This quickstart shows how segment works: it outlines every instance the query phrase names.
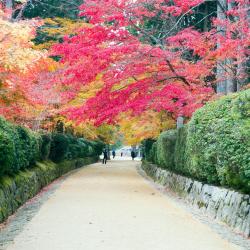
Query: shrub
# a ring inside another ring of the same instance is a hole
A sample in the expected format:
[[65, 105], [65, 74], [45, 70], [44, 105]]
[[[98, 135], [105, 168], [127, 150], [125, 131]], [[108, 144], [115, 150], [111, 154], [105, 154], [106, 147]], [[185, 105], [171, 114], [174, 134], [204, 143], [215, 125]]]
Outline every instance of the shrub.
[[156, 143], [152, 147], [146, 159], [149, 161], [156, 163], [163, 167], [207, 183], [211, 183], [236, 188], [248, 193], [250, 189], [250, 90], [246, 90], [241, 92], [223, 97], [216, 101], [211, 102], [195, 112], [190, 122], [184, 127], [175, 132], [174, 130], [165, 132], [160, 135]]
[[14, 142], [17, 141], [17, 135], [14, 126], [1, 117], [0, 118], [0, 175], [11, 172], [18, 168], [17, 163], [16, 146]]
[[71, 135], [63, 134], [40, 134], [32, 132], [31, 130], [20, 126], [15, 126], [4, 119], [5, 118], [0, 117], [0, 176], [7, 174], [9, 175], [14, 173], [21, 169], [24, 169], [34, 165], [37, 160], [45, 160], [49, 159], [55, 162], [80, 158], [99, 156], [101, 154], [104, 144], [98, 141], [94, 142], [89, 141], [83, 138], [78, 138]]
[[151, 159], [150, 152], [155, 141], [156, 143], [156, 140], [151, 139], [147, 139], [142, 142], [143, 148], [143, 150], [144, 156], [147, 161], [151, 161]]
[[175, 165], [174, 158], [174, 154], [176, 139], [176, 130], [169, 130], [164, 132], [159, 136], [159, 137], [156, 143], [156, 157], [155, 162], [164, 168], [173, 170]]
[[78, 138], [77, 140], [78, 144], [80, 147], [80, 157], [83, 158], [87, 156], [88, 154], [88, 146], [86, 140], [83, 138]]
[[192, 175], [198, 178], [206, 181], [210, 183], [216, 183], [241, 189], [250, 190], [250, 103], [250, 89], [242, 92], [224, 97], [214, 102], [208, 104], [196, 112], [193, 117], [188, 126], [187, 147], [187, 155], [189, 159], [189, 168]]
[[17, 156], [19, 164], [18, 164], [20, 169], [24, 169], [25, 168], [29, 165], [31, 154], [30, 149], [31, 151], [31, 137], [29, 133], [25, 128], [19, 126], [16, 128], [18, 136], [18, 140], [16, 143], [16, 147], [18, 148], [17, 152]]
[[40, 156], [41, 160], [47, 160], [49, 158], [51, 146], [51, 140], [52, 142], [51, 134], [42, 134], [41, 137], [41, 148], [40, 153], [41, 151]]
[[66, 159], [72, 159], [88, 157], [95, 156], [99, 156], [101, 153], [104, 146], [104, 144], [99, 142], [92, 142], [87, 140], [83, 138], [78, 138], [71, 135], [65, 134], [52, 134], [52, 138], [50, 154], [49, 157], [52, 161], [59, 162]]
[[101, 155], [104, 147], [105, 147], [105, 144], [103, 142], [99, 141], [91, 141], [92, 146], [94, 150], [94, 154], [97, 155]]
[[63, 134], [52, 134], [52, 138], [50, 154], [49, 157], [52, 161], [57, 162], [61, 161], [68, 158], [69, 150], [69, 144], [70, 140], [69, 140], [68, 136], [67, 136]]
[[76, 138], [71, 135], [69, 135], [65, 134], [64, 136], [68, 138], [68, 144], [69, 142], [68, 149], [68, 154], [66, 156], [67, 159], [75, 159], [79, 157], [80, 153], [80, 146], [78, 145], [77, 138]]
[[35, 163], [35, 162], [39, 157], [40, 152], [40, 148], [39, 144], [40, 136], [36, 134], [25, 128], [19, 126], [15, 126], [0, 117], [0, 175], [7, 174], [11, 174], [18, 171], [20, 169], [26, 168]]
[[15, 147], [14, 142], [12, 138], [8, 133], [1, 130], [0, 131], [0, 175], [2, 175], [9, 172], [9, 171], [13, 169], [15, 162], [16, 155], [15, 154]]
[[176, 172], [189, 176], [190, 176], [190, 173], [187, 164], [186, 146], [187, 134], [187, 126], [182, 127], [177, 130], [176, 142], [174, 150], [174, 163]]
[[149, 153], [149, 157], [150, 161], [156, 164], [157, 164], [157, 142], [154, 142], [152, 145], [152, 147]]
[[17, 125], [16, 130], [18, 137], [18, 139], [16, 143], [16, 150], [18, 163], [18, 167], [19, 169], [23, 169], [28, 167], [34, 164], [39, 159], [40, 153], [40, 136], [34, 133], [30, 130], [26, 128]]

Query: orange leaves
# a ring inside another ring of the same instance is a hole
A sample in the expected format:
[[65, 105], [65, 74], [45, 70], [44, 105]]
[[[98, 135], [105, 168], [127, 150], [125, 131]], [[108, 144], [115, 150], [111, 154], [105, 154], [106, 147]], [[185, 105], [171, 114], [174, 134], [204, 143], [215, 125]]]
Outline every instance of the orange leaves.
[[6, 18], [2, 11], [0, 14], [0, 27], [1, 31], [0, 36], [0, 82], [2, 83], [0, 86], [0, 101], [1, 105], [0, 114], [11, 120], [20, 121], [30, 121], [40, 116], [44, 117], [44, 110], [49, 109], [49, 105], [53, 105], [58, 98], [58, 92], [54, 87], [55, 83], [53, 77], [53, 73], [56, 71], [58, 63], [47, 57], [48, 56], [46, 52], [37, 50], [34, 49], [32, 40], [35, 36], [35, 28], [43, 22], [34, 20], [12, 22]]
[[42, 52], [33, 50], [32, 47], [33, 43], [30, 41], [34, 38], [35, 34], [35, 26], [39, 24], [34, 20], [28, 21], [12, 22], [5, 18], [4, 13], [0, 11], [0, 27], [1, 31], [0, 36], [0, 70], [8, 73], [8, 71], [12, 72], [21, 71], [25, 71], [29, 65], [43, 57], [44, 55]]
[[150, 110], [144, 112], [138, 116], [134, 116], [127, 112], [119, 116], [118, 125], [119, 123], [121, 133], [124, 135], [125, 142], [129, 145], [136, 145], [145, 139], [150, 138], [157, 138], [160, 133], [165, 130], [170, 129], [175, 127], [175, 123], [174, 119], [170, 117], [167, 113], [163, 111], [161, 112], [157, 112]]
[[67, 36], [71, 36], [76, 34], [80, 29], [85, 29], [83, 28], [91, 27], [91, 25], [83, 22], [82, 20], [73, 20], [65, 18], [46, 18], [48, 19], [44, 19], [44, 24], [41, 28], [40, 26], [39, 32], [44, 36], [46, 36], [46, 42], [39, 44], [34, 46], [35, 49], [45, 49], [49, 50], [54, 44], [58, 42], [58, 40], [62, 39]]

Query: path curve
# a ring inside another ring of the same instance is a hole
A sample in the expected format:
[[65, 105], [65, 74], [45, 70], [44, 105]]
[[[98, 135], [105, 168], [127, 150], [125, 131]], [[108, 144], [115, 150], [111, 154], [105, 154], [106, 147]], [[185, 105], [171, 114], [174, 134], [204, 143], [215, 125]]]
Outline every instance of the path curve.
[[182, 209], [172, 200], [164, 196], [138, 174], [135, 167], [138, 162], [126, 161], [111, 161], [105, 167], [99, 163], [90, 166], [79, 170], [67, 177], [49, 199], [43, 204], [38, 212], [16, 237], [6, 250], [225, 250], [239, 250], [240, 248], [222, 239], [207, 226], [194, 218], [187, 212]]

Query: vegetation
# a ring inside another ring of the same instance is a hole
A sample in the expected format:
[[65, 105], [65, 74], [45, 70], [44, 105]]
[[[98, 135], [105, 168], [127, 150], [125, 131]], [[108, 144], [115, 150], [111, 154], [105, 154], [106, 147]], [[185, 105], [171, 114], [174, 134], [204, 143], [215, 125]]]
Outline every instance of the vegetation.
[[8, 122], [0, 116], [0, 176], [7, 174], [10, 175], [15, 173], [22, 169], [25, 169], [34, 166], [36, 161], [45, 160], [49, 159], [55, 162], [60, 162], [64, 160], [72, 160], [80, 158], [100, 156], [104, 145], [100, 141], [92, 142], [82, 138], [78, 138], [71, 135], [61, 134], [41, 134], [35, 133], [28, 129], [20, 126], [16, 126]]
[[87, 165], [96, 162], [96, 157], [88, 157], [83, 159], [78, 159], [67, 161], [63, 161], [57, 164], [51, 161], [38, 162], [31, 168], [19, 171], [11, 176], [0, 176], [1, 203], [0, 204], [0, 223], [1, 223], [17, 210], [17, 209], [27, 201], [35, 196], [41, 189], [49, 184], [54, 180], [63, 175], [79, 167]]
[[[248, 150], [249, 146], [248, 103], [247, 91], [213, 102], [202, 108], [208, 102], [217, 98], [215, 93], [226, 94], [248, 88], [249, 45], [250, 33], [248, 22], [248, 0], [221, 1], [187, 0], [180, 1], [146, 0], [131, 1], [123, 0], [75, 0], [63, 1], [55, 0], [23, 1], [7, 0], [0, 3], [0, 114], [17, 126], [0, 119], [0, 174], [9, 174], [29, 167], [38, 159], [51, 159], [56, 162], [69, 159], [94, 155], [101, 151], [102, 145], [79, 137], [102, 141], [109, 145], [114, 144], [117, 138], [124, 138], [128, 144], [134, 145], [148, 138], [153, 139], [144, 143], [146, 159], [159, 163], [163, 167], [209, 182], [241, 188], [249, 188]], [[181, 116], [185, 122], [191, 120], [187, 127], [176, 131], [171, 130], [160, 135], [156, 144], [154, 141], [162, 131], [175, 128], [176, 121]], [[42, 130], [46, 132], [42, 134], [31, 132]]]
[[215, 102], [212, 102], [196, 112], [188, 125], [187, 148], [186, 153], [189, 159], [188, 163], [191, 174], [200, 179], [210, 182], [221, 183], [219, 184], [240, 188], [247, 188], [250, 190], [250, 115], [250, 90], [247, 90], [240, 93], [224, 97]]
[[171, 169], [174, 165], [174, 151], [176, 139], [176, 131], [174, 130], [169, 130], [167, 131], [162, 133], [159, 137], [156, 143], [156, 161], [159, 165], [165, 167], [163, 168]]
[[[194, 113], [192, 120], [184, 127], [176, 131], [167, 131], [163, 133], [149, 151], [147, 147], [146, 155], [146, 158], [162, 167], [193, 178], [209, 183], [217, 184], [234, 188], [249, 192], [250, 188], [250, 112], [250, 90], [246, 90], [235, 94], [220, 98], [221, 99], [209, 103]], [[150, 157], [147, 157], [148, 153]]]

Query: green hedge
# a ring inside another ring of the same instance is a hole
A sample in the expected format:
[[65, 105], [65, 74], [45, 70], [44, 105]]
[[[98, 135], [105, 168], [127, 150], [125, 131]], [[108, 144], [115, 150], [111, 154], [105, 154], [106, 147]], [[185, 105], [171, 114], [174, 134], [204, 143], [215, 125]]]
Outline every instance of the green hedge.
[[42, 134], [41, 137], [42, 141], [41, 146], [41, 157], [40, 155], [41, 160], [45, 160], [49, 159], [50, 152], [51, 150], [51, 146], [52, 138], [51, 134]]
[[36, 160], [38, 160], [40, 155], [40, 151], [41, 139], [40, 135], [36, 134], [29, 130], [18, 126], [14, 126], [14, 125], [8, 122], [1, 117], [0, 118], [0, 175], [7, 174], [11, 174], [18, 171], [18, 170], [26, 168], [32, 164], [34, 164]]
[[188, 125], [187, 148], [187, 155], [189, 160], [188, 164], [191, 174], [200, 179], [212, 183], [220, 183], [220, 184], [250, 191], [250, 89], [236, 94], [227, 96], [220, 99], [205, 106], [196, 112]]
[[14, 129], [14, 126], [13, 126], [5, 121], [4, 119], [0, 117], [0, 153], [1, 151], [0, 158], [0, 175], [8, 171], [13, 171], [14, 166], [17, 166], [16, 157], [16, 149], [14, 141], [16, 141], [18, 136]]
[[168, 130], [170, 131], [163, 132], [159, 137], [156, 143], [156, 156], [154, 160], [155, 162], [165, 168], [170, 169], [174, 169], [174, 154], [176, 139], [176, 130]]
[[150, 139], [146, 139], [148, 140], [144, 140], [142, 143], [142, 148], [144, 153], [144, 157], [145, 157], [147, 161], [152, 161], [152, 159], [150, 153], [151, 149], [153, 145], [156, 141], [157, 140]]
[[28, 168], [34, 165], [37, 160], [47, 160], [49, 159], [55, 162], [60, 162], [66, 160], [70, 160], [79, 158], [99, 156], [101, 154], [104, 144], [100, 142], [92, 142], [82, 138], [78, 138], [71, 135], [59, 134], [41, 134], [35, 133], [26, 128], [14, 125], [6, 121], [4, 118], [0, 117], [0, 176], [13, 174], [19, 171], [19, 170]]
[[191, 176], [188, 166], [186, 150], [187, 146], [187, 126], [185, 126], [177, 130], [176, 141], [176, 143], [173, 154], [174, 154], [174, 163], [175, 169], [177, 173], [183, 174], [187, 176]]
[[53, 161], [55, 162], [59, 162], [63, 160], [68, 158], [69, 150], [69, 144], [70, 140], [69, 140], [68, 136], [67, 136], [63, 134], [52, 134], [52, 138], [51, 147], [49, 158]]
[[98, 141], [89, 141], [83, 138], [78, 138], [71, 135], [63, 134], [52, 134], [52, 138], [51, 147], [49, 158], [55, 162], [60, 162], [60, 161], [68, 159], [68, 160], [72, 159], [88, 157], [92, 157], [97, 155], [101, 155], [104, 146], [105, 146], [102, 142]]
[[154, 147], [146, 153], [146, 158], [162, 167], [173, 171], [199, 180], [208, 183], [216, 184], [235, 188], [250, 193], [250, 90], [246, 90], [241, 92], [223, 97], [216, 101], [209, 103], [202, 108], [195, 112], [190, 122], [184, 127], [175, 132], [173, 131], [168, 131], [161, 134]]

